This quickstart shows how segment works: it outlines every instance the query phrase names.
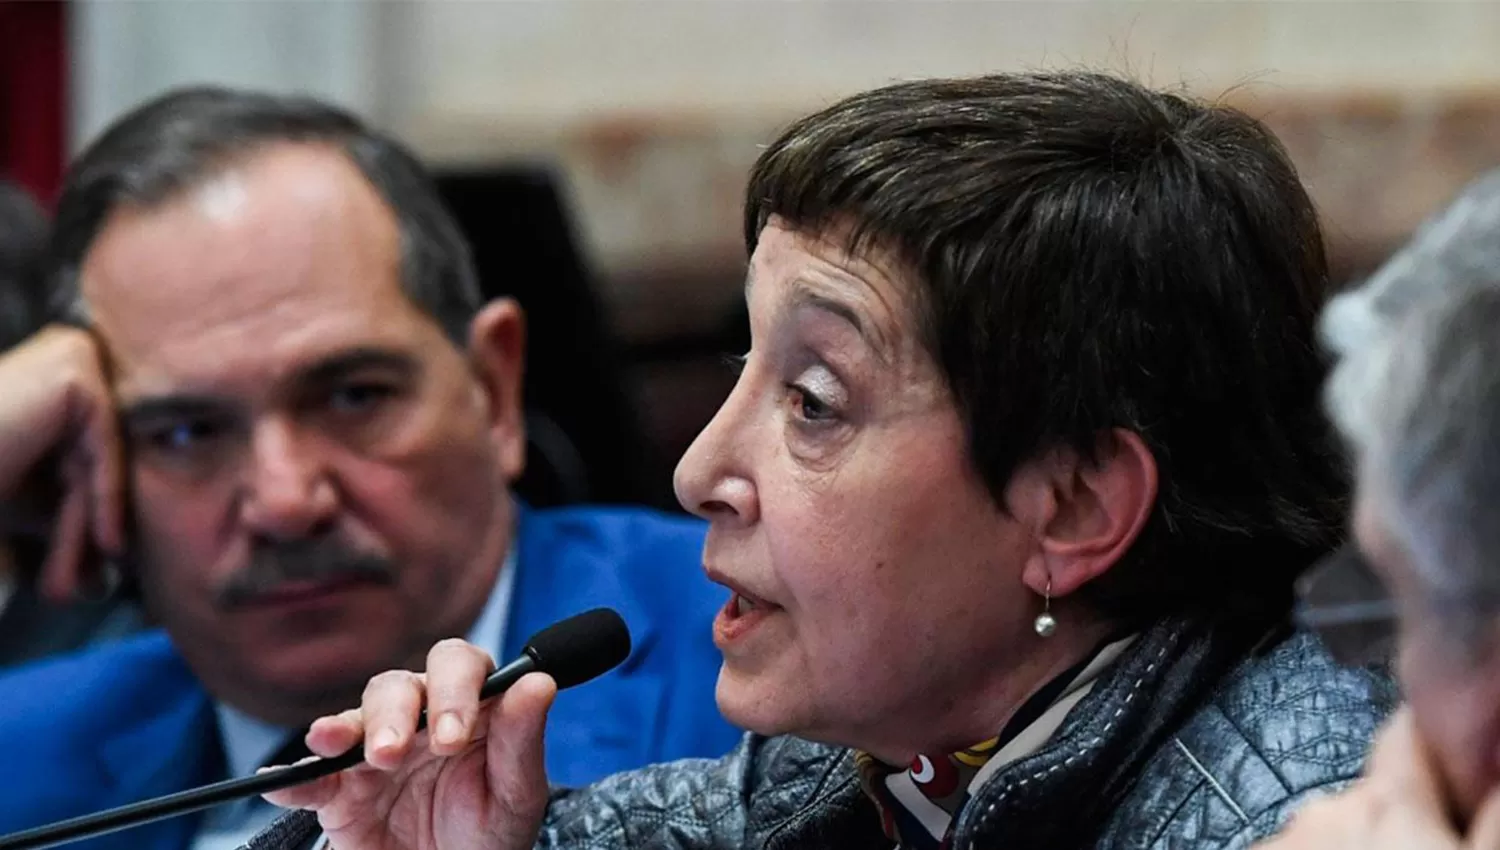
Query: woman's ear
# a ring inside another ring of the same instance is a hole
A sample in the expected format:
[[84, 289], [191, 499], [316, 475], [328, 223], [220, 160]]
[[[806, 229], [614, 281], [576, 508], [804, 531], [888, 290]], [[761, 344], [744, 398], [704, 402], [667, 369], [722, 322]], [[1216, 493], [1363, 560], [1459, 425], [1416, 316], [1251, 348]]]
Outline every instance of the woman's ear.
[[1030, 486], [1044, 488], [1030, 500], [1041, 509], [1034, 515], [1039, 555], [1027, 564], [1022, 579], [1034, 592], [1059, 597], [1067, 596], [1119, 563], [1137, 539], [1155, 507], [1158, 490], [1158, 473], [1154, 457], [1138, 433], [1117, 427], [1100, 438], [1092, 463], [1071, 451], [1052, 452], [1029, 473], [1036, 481]]

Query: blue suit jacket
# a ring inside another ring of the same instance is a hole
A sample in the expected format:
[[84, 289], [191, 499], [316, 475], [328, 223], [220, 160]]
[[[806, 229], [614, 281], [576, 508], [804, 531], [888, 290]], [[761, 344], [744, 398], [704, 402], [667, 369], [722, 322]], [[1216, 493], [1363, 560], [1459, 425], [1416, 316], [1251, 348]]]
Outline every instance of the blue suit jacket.
[[[550, 780], [557, 784], [580, 785], [625, 769], [674, 758], [723, 756], [741, 737], [718, 713], [713, 693], [721, 659], [711, 641], [711, 621], [727, 594], [706, 581], [700, 567], [703, 527], [697, 522], [634, 509], [581, 508], [543, 511], [522, 508], [518, 525], [516, 577], [500, 664], [516, 657], [528, 636], [559, 619], [599, 605], [617, 609], [631, 629], [633, 648], [627, 661], [603, 677], [559, 694], [550, 715], [545, 746]], [[17, 669], [0, 676], [0, 834], [117, 806], [226, 777], [210, 698], [160, 631], [145, 635]], [[185, 850], [196, 828], [198, 818], [191, 815], [70, 845], [83, 850]]]

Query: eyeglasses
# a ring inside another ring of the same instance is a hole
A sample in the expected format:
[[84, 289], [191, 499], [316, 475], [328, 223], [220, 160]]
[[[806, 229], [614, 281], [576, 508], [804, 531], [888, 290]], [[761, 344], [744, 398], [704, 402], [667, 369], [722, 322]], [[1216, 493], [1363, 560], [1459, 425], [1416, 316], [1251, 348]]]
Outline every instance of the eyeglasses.
[[1340, 663], [1357, 666], [1387, 664], [1394, 656], [1397, 619], [1395, 606], [1384, 586], [1356, 545], [1348, 542], [1312, 567], [1297, 583], [1298, 602], [1293, 616], [1298, 625], [1317, 634]]

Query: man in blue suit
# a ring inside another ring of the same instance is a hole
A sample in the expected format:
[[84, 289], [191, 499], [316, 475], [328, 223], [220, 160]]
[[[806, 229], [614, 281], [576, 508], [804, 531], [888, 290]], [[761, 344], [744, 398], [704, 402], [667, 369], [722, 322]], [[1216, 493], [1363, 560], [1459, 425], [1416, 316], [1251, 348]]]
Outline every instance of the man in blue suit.
[[[524, 463], [522, 312], [509, 298], [482, 304], [467, 247], [422, 169], [406, 151], [341, 111], [311, 100], [215, 89], [176, 92], [141, 107], [110, 128], [72, 167], [56, 214], [51, 285], [61, 318], [0, 359], [0, 505], [21, 503], [40, 474], [55, 473], [63, 489], [43, 581], [53, 595], [66, 595], [99, 560], [116, 566], [133, 583], [158, 631], [8, 672], [0, 681], [0, 834], [288, 762], [307, 722], [355, 704], [372, 674], [393, 667], [420, 670], [434, 641], [464, 637], [508, 661], [530, 634], [562, 617], [599, 605], [618, 609], [632, 630], [634, 649], [621, 668], [558, 697], [547, 742], [548, 769], [557, 780], [574, 784], [663, 759], [724, 754], [739, 738], [713, 703], [719, 657], [710, 640], [710, 622], [723, 599], [698, 566], [703, 530], [695, 521], [628, 509], [531, 510], [509, 492]], [[91, 850], [204, 850], [236, 846], [276, 815], [264, 802], [247, 802], [78, 844]]]

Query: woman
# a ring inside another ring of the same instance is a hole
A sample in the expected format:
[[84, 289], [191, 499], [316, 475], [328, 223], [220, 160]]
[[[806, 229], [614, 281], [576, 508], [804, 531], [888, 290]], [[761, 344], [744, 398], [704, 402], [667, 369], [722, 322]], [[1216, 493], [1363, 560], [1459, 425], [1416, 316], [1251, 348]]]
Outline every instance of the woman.
[[[1315, 640], [1286, 628], [1294, 578], [1339, 537], [1345, 481], [1318, 408], [1319, 365], [1312, 330], [1327, 271], [1314, 211], [1283, 150], [1266, 129], [1245, 115], [1101, 75], [1069, 73], [904, 83], [852, 97], [797, 123], [763, 153], [751, 174], [745, 207], [751, 347], [735, 390], [680, 463], [675, 484], [683, 505], [711, 522], [703, 563], [733, 594], [717, 622], [720, 708], [752, 734], [725, 760], [662, 765], [548, 797], [537, 744], [552, 685], [532, 676], [485, 710], [475, 698], [490, 659], [460, 642], [436, 646], [424, 675], [393, 672], [371, 681], [362, 709], [318, 722], [307, 741], [321, 755], [364, 743], [372, 765], [270, 798], [316, 811], [336, 848], [586, 847], [1237, 847], [1272, 831], [1299, 802], [1356, 776], [1371, 734], [1393, 701], [1389, 684], [1370, 673], [1339, 670]], [[261, 846], [291, 846], [318, 827], [309, 816], [288, 819]], [[434, 723], [432, 741], [411, 735], [424, 699]]]

